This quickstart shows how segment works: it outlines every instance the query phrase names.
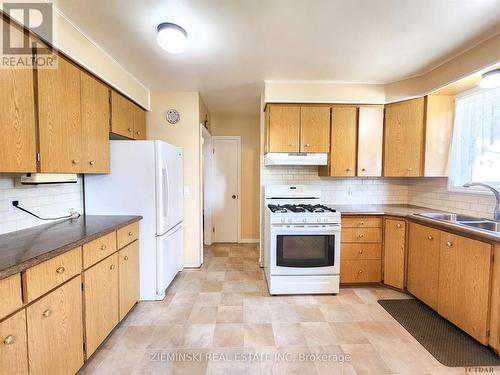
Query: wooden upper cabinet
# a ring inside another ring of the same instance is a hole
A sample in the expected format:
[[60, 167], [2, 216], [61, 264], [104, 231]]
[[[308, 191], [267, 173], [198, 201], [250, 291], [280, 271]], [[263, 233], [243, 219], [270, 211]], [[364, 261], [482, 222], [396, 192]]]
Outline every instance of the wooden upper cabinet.
[[410, 223], [409, 228], [408, 255], [408, 268], [407, 287], [408, 291], [434, 309], [437, 310], [438, 306], [438, 287], [440, 247], [440, 231], [436, 229], [414, 223]]
[[423, 176], [424, 154], [424, 109], [425, 105], [424, 98], [419, 98], [391, 104], [385, 106], [384, 143], [384, 151], [383, 172], [384, 176], [391, 177], [414, 177]]
[[492, 245], [442, 231], [440, 238], [439, 279], [438, 306], [438, 312], [446, 318], [483, 344], [487, 344], [488, 340], [487, 334], [489, 309], [490, 285], [492, 266]]
[[[0, 69], [0, 173], [36, 172], [37, 168], [36, 159], [36, 132], [34, 99], [33, 68], [19, 69], [13, 69]], [[10, 27], [11, 37], [28, 38], [23, 31], [12, 25]], [[0, 19], [0, 27], [4, 27], [5, 20]]]
[[332, 107], [331, 144], [329, 158], [329, 176], [356, 176], [356, 157], [357, 135], [357, 107]]
[[377, 177], [382, 175], [382, 159], [383, 137], [383, 128], [384, 110], [383, 106], [360, 106], [358, 116], [358, 136], [357, 159], [357, 176], [370, 177]]
[[81, 75], [78, 67], [59, 54], [57, 69], [37, 69], [38, 78], [39, 128], [40, 158], [40, 172], [63, 173], [77, 173], [81, 171], [82, 157], [82, 145], [81, 92]]
[[406, 222], [403, 220], [385, 219], [384, 232], [384, 284], [397, 288], [402, 289], [404, 288], [405, 260]]
[[329, 140], [330, 134], [330, 108], [323, 106], [302, 106], [300, 109], [300, 152], [317, 153], [327, 153], [330, 149], [330, 144]]
[[110, 121], [109, 88], [102, 83], [87, 73], [81, 72], [81, 103], [82, 125], [82, 150], [81, 173], [109, 173], [109, 143]]
[[134, 111], [134, 139], [139, 140], [145, 140], [146, 138], [146, 113], [143, 109], [138, 106], [135, 106]]
[[112, 112], [111, 119], [111, 132], [129, 138], [133, 138], [134, 134], [133, 130], [134, 116], [135, 118], [134, 108], [131, 104], [129, 100], [120, 94], [113, 90], [112, 89], [111, 96], [111, 108]]
[[299, 152], [300, 148], [299, 141], [300, 143], [300, 106], [293, 105], [268, 105], [268, 135], [268, 152]]

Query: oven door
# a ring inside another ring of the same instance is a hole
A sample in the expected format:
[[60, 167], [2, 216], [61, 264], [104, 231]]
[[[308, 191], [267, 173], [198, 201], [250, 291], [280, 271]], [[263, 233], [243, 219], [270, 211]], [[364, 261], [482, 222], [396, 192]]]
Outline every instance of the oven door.
[[273, 226], [271, 230], [271, 264], [270, 266], [272, 275], [332, 275], [339, 274], [340, 266], [340, 225], [330, 225], [290, 226]]

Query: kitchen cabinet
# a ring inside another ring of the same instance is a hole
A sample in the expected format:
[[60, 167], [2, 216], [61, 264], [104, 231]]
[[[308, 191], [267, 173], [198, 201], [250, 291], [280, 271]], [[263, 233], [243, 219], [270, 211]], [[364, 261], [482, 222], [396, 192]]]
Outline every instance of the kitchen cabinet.
[[384, 145], [383, 175], [387, 177], [414, 177], [423, 176], [425, 135], [424, 112], [425, 105], [424, 98], [419, 98], [385, 105]]
[[83, 245], [83, 264], [84, 270], [88, 268], [117, 251], [117, 243], [116, 232], [112, 232], [97, 239]]
[[122, 320], [139, 299], [139, 280], [138, 276], [139, 272], [139, 241], [135, 241], [118, 252], [119, 264], [119, 319]]
[[27, 336], [26, 335], [26, 310], [24, 309], [0, 323], [0, 374], [28, 374]]
[[117, 230], [117, 245], [118, 249], [120, 249], [139, 238], [139, 223], [137, 222], [126, 226]]
[[438, 313], [456, 325], [483, 344], [487, 344], [488, 340], [487, 336], [489, 307], [492, 248], [490, 244], [442, 231], [440, 237], [439, 278], [438, 305]]
[[410, 293], [437, 311], [438, 305], [439, 271], [440, 241], [441, 243], [440, 235], [441, 231], [429, 227], [414, 223], [410, 223], [409, 227], [407, 288]]
[[405, 220], [389, 219], [384, 219], [384, 256], [383, 275], [384, 284], [397, 288], [402, 289], [404, 288], [405, 277], [405, 251], [406, 229], [406, 224]]
[[497, 261], [493, 262], [493, 269], [492, 282], [491, 297], [490, 330], [489, 344], [498, 354], [500, 351], [500, 262], [498, 261], [500, 258], [500, 244], [497, 244], [494, 248], [494, 257]]
[[140, 108], [127, 98], [113, 90], [111, 92], [111, 132], [120, 136], [132, 139], [146, 139], [146, 130], [145, 111]]
[[358, 110], [358, 132], [357, 155], [357, 176], [364, 177], [378, 177], [382, 175], [382, 159], [383, 137], [384, 106], [360, 106]]
[[[33, 70], [30, 66], [22, 69], [3, 67], [0, 71], [0, 148], [1, 152], [0, 163], [0, 172], [7, 173], [36, 172], [37, 168], [36, 159], [36, 133], [35, 112]], [[29, 38], [22, 30], [11, 24], [10, 28], [11, 38]], [[0, 27], [4, 27], [5, 19], [0, 19]]]
[[0, 320], [2, 319], [22, 306], [22, 298], [21, 279], [20, 274], [15, 274], [11, 276], [4, 279], [0, 280]]
[[80, 173], [109, 173], [109, 143], [110, 121], [109, 88], [86, 72], [81, 71], [81, 108], [82, 134], [81, 141], [82, 151]]
[[268, 105], [267, 114], [267, 152], [300, 152], [300, 106], [294, 105]]
[[86, 335], [86, 357], [89, 358], [108, 335], [111, 331], [119, 322], [119, 297], [118, 254], [115, 253], [87, 270], [83, 272], [85, 320], [84, 323]]
[[26, 308], [29, 371], [33, 375], [42, 374], [75, 374], [83, 364], [83, 345], [82, 312], [81, 277], [77, 276]]
[[330, 108], [323, 106], [300, 106], [300, 151], [308, 153], [328, 153], [330, 150]]

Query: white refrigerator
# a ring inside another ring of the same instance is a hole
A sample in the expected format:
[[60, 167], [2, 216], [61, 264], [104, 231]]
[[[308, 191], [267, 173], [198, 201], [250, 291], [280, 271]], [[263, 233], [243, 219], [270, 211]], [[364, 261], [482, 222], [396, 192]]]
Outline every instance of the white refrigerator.
[[140, 300], [160, 300], [164, 298], [166, 289], [183, 266], [183, 201], [184, 197], [183, 176], [183, 149], [161, 141], [132, 141], [110, 140], [110, 173], [106, 175], [86, 175], [84, 180], [85, 202], [85, 214], [90, 215], [141, 215], [139, 244], [140, 248]]

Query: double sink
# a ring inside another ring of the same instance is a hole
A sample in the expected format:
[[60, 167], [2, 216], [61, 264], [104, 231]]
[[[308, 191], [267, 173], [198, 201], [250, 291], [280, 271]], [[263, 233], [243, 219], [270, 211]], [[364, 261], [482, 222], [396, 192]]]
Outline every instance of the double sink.
[[427, 213], [420, 213], [416, 215], [431, 219], [444, 221], [452, 223], [470, 227], [481, 230], [494, 232], [496, 233], [500, 233], [500, 222], [492, 220], [465, 215], [449, 213], [442, 213], [431, 212]]

